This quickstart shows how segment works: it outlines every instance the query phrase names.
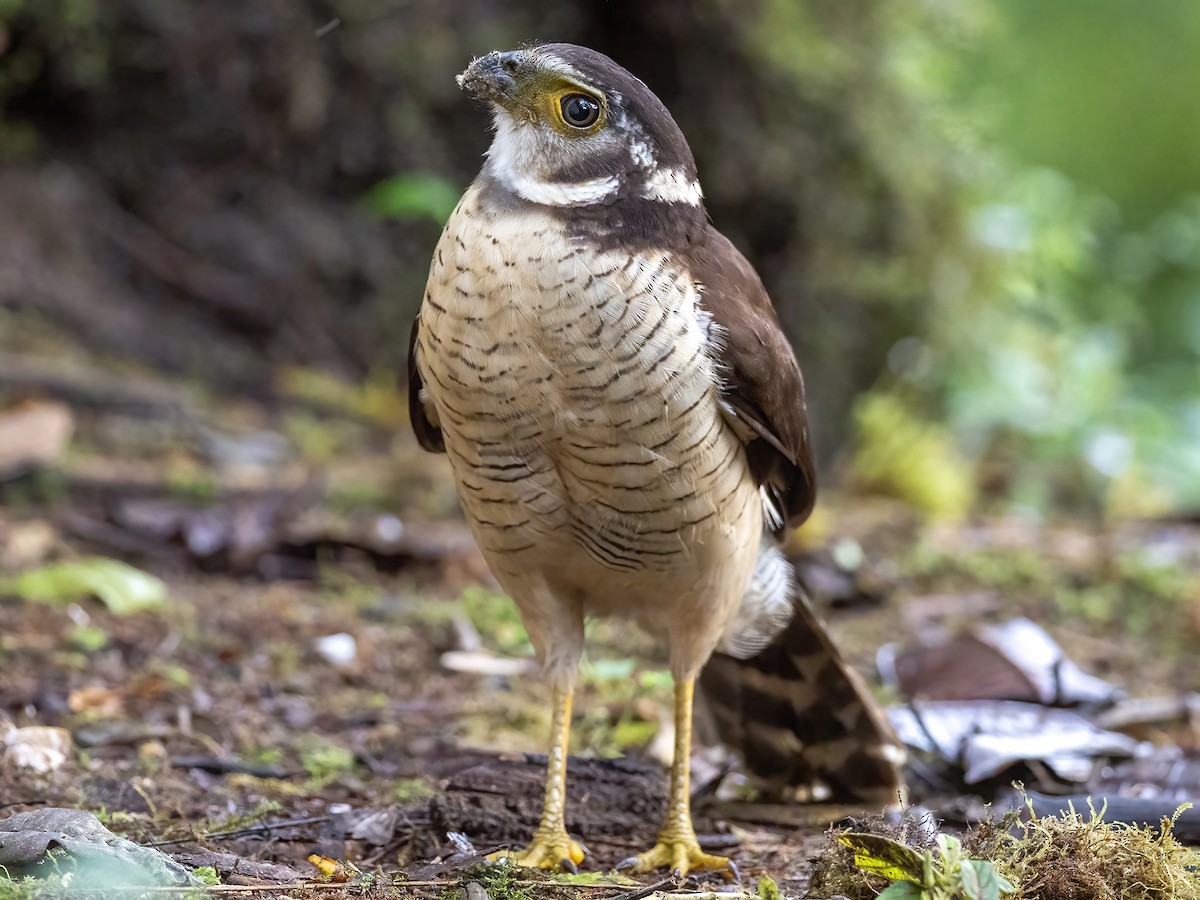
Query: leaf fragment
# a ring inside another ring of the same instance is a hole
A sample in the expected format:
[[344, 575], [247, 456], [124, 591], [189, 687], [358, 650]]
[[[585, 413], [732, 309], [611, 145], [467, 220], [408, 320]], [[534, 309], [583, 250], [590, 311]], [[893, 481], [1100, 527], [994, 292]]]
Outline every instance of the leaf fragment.
[[848, 832], [838, 836], [837, 841], [854, 851], [854, 862], [857, 867], [867, 872], [895, 881], [906, 881], [921, 885], [923, 875], [924, 859], [923, 855], [905, 844], [876, 835], [864, 833]]
[[877, 900], [919, 900], [926, 896], [921, 886], [911, 881], [900, 880], [894, 882], [878, 895]]
[[965, 894], [968, 900], [1000, 900], [1001, 895], [1015, 892], [1015, 887], [996, 872], [992, 861], [968, 859], [962, 861], [960, 872]]
[[332, 858], [313, 853], [306, 858], [308, 862], [317, 868], [323, 878], [332, 883], [346, 883], [359, 874], [357, 868], [350, 864], [345, 863]]
[[124, 615], [161, 606], [168, 595], [165, 583], [156, 577], [117, 560], [92, 557], [73, 561], [54, 564], [25, 572], [0, 584], [0, 589], [32, 602], [64, 604], [76, 601], [84, 596], [96, 596], [114, 615]]

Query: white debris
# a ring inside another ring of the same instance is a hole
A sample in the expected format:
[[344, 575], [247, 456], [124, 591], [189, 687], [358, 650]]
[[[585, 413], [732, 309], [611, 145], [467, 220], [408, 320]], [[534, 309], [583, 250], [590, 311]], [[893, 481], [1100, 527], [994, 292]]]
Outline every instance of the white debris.
[[315, 642], [315, 647], [318, 653], [327, 661], [336, 667], [343, 668], [351, 666], [357, 660], [357, 643], [355, 637], [348, 633], [342, 632], [318, 638]]
[[61, 767], [66, 761], [72, 749], [72, 737], [65, 728], [48, 726], [28, 726], [23, 728], [10, 727], [0, 738], [0, 742], [3, 746], [3, 753], [0, 757], [0, 765], [32, 769], [40, 773], [47, 773]]
[[459, 650], [444, 652], [440, 658], [442, 667], [452, 671], [485, 676], [514, 677], [531, 674], [539, 671], [536, 662], [530, 658], [518, 658], [498, 656], [484, 651], [468, 651]]

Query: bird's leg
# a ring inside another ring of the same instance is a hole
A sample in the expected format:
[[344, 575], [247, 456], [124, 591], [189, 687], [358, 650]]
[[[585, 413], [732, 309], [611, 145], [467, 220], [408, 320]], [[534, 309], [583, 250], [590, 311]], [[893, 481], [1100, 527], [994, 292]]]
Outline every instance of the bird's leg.
[[566, 776], [573, 689], [555, 684], [553, 694], [552, 743], [548, 755], [547, 778], [544, 808], [539, 825], [526, 849], [520, 852], [502, 851], [489, 855], [492, 860], [507, 859], [516, 864], [550, 870], [560, 868], [573, 872], [586, 855], [584, 849], [569, 837], [565, 829], [564, 816], [566, 797]]
[[720, 870], [736, 877], [736, 869], [728, 858], [704, 853], [698, 844], [690, 813], [690, 765], [694, 679], [676, 681], [674, 722], [675, 728], [674, 756], [671, 770], [669, 803], [665, 823], [660, 831], [656, 845], [649, 850], [623, 861], [618, 867], [642, 873], [665, 868], [682, 876], [690, 871], [705, 870]]

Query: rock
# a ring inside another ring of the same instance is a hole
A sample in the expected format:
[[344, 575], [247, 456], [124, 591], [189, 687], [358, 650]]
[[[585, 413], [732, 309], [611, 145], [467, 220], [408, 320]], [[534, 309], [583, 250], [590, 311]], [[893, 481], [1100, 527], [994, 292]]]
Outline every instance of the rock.
[[193, 886], [201, 884], [185, 868], [164, 853], [114, 835], [90, 812], [72, 809], [46, 808], [16, 814], [0, 821], [0, 864], [12, 878], [27, 876], [46, 876], [66, 871], [73, 872], [72, 886], [78, 888], [169, 886]]

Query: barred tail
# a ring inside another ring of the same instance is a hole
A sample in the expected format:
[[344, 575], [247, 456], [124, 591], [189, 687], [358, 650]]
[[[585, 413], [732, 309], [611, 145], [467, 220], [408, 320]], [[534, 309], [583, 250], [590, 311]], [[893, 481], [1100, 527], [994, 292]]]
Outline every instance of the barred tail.
[[805, 597], [798, 592], [794, 598], [795, 613], [787, 627], [757, 655], [743, 660], [721, 653], [715, 653], [700, 675], [701, 692], [722, 742], [741, 753], [749, 772], [761, 779], [770, 793], [796, 795], [797, 789], [814, 788], [810, 796], [831, 802], [853, 802], [871, 806], [894, 805], [903, 795], [903, 748], [860, 676], [847, 665]]

